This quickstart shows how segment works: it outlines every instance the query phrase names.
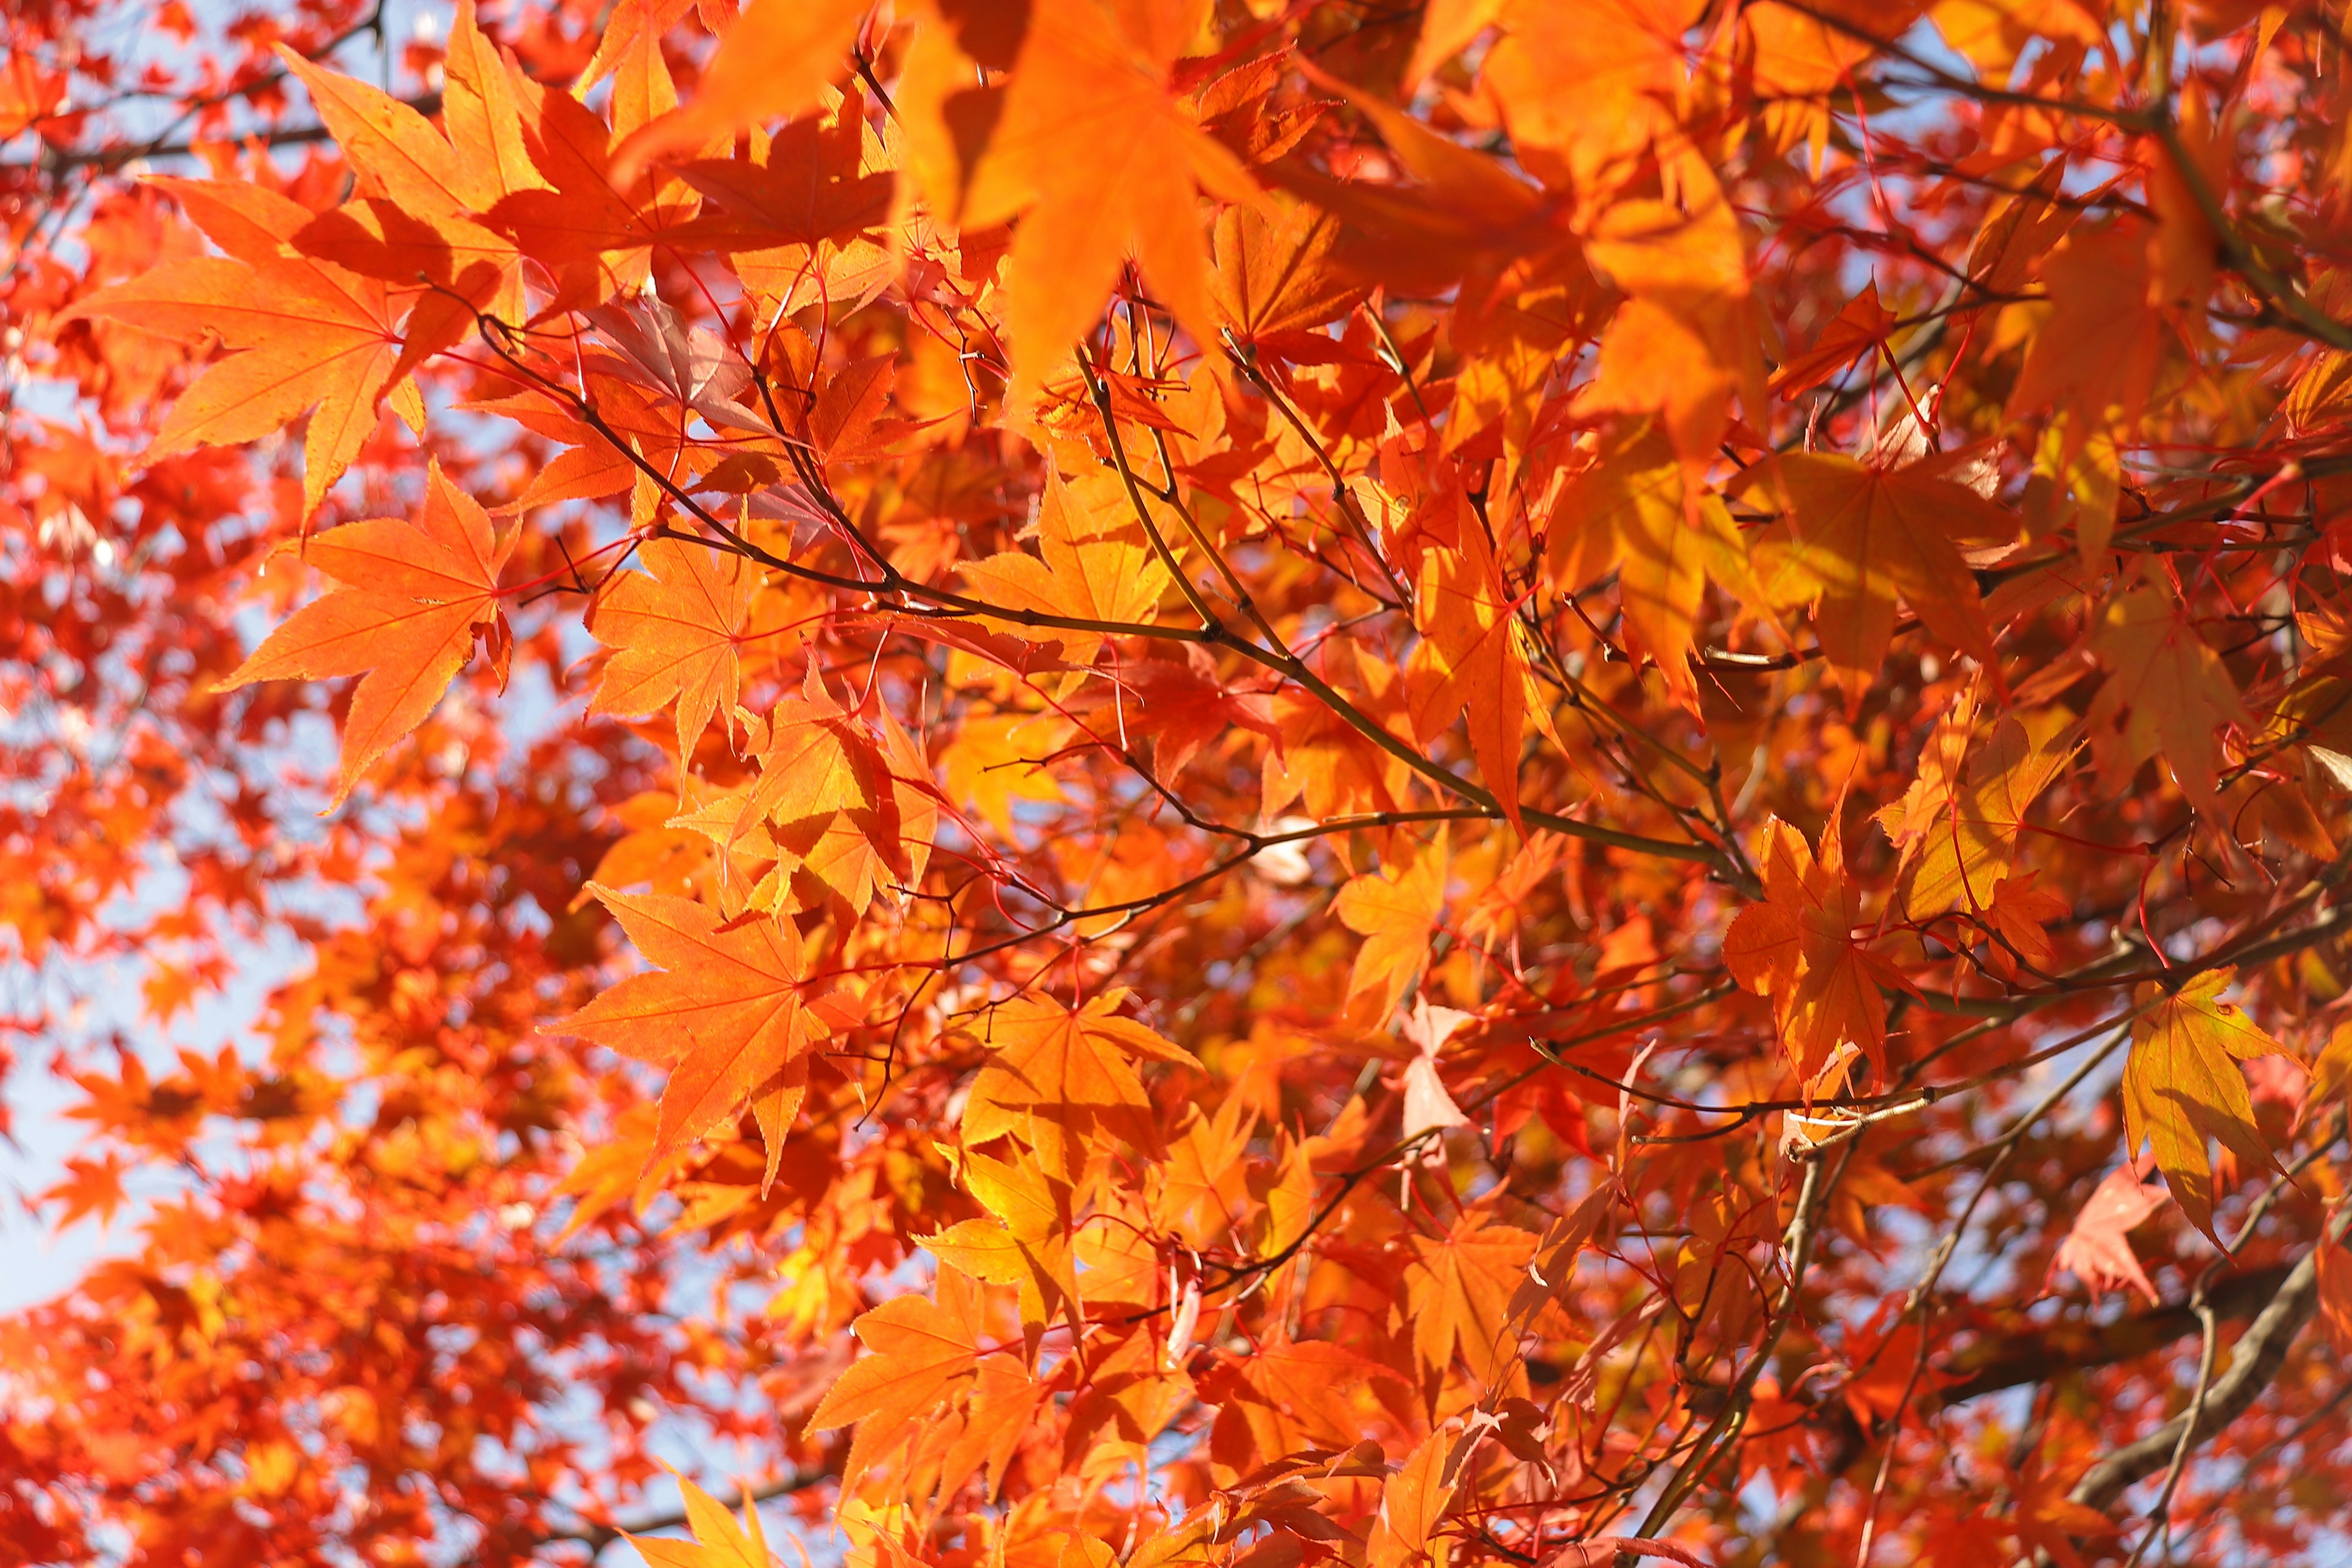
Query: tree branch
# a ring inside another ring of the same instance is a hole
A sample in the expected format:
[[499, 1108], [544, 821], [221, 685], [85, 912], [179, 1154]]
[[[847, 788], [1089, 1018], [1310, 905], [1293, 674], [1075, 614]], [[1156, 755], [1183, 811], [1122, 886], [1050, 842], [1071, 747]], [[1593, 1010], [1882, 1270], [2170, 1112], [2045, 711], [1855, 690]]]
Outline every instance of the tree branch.
[[[2317, 1305], [2317, 1268], [2322, 1247], [2339, 1245], [2347, 1227], [2352, 1227], [2352, 1205], [2347, 1205], [2326, 1226], [2321, 1238], [2291, 1270], [2233, 1350], [2228, 1368], [2215, 1382], [2198, 1415], [2198, 1425], [2207, 1436], [2229, 1426], [2269, 1386]], [[2189, 1426], [2192, 1412], [2186, 1411], [2092, 1466], [2070, 1494], [2070, 1501], [2093, 1507], [2107, 1509], [2131, 1485], [2168, 1465]]]

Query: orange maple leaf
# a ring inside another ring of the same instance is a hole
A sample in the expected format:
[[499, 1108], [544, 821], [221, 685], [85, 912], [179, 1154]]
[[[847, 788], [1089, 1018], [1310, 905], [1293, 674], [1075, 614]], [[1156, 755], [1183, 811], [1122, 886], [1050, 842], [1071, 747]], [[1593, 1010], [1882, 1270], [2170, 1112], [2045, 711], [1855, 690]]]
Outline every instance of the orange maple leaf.
[[1343, 886], [1334, 906], [1342, 923], [1366, 938], [1354, 961], [1349, 982], [1349, 1009], [1354, 1013], [1362, 998], [1378, 998], [1369, 1020], [1376, 1026], [1386, 1022], [1412, 986], [1428, 957], [1431, 935], [1444, 909], [1448, 856], [1444, 831], [1410, 859], [1385, 864], [1380, 871], [1356, 877]]
[[1918, 920], [1958, 909], [1979, 911], [1990, 903], [2000, 882], [2018, 876], [2024, 818], [2079, 748], [2079, 731], [2065, 710], [2053, 707], [2003, 717], [1985, 747], [1968, 761], [1958, 789], [1942, 791], [1942, 798], [1907, 796], [1899, 807], [1890, 807], [1880, 815], [1903, 854], [1902, 890], [1906, 912]]
[[[1168, 573], [1144, 540], [1117, 481], [1095, 476], [1066, 481], [1050, 473], [1039, 501], [1035, 533], [1039, 554], [1010, 550], [963, 564], [960, 570], [977, 593], [992, 605], [1114, 624], [1147, 623], [1169, 585]], [[1059, 642], [1071, 664], [1089, 664], [1103, 643], [1102, 635], [1088, 631], [1028, 627], [1009, 619], [1003, 628], [1034, 642]]]
[[1690, 662], [1706, 584], [1710, 577], [1751, 605], [1767, 606], [1749, 563], [1748, 548], [1720, 498], [1692, 483], [1658, 421], [1627, 422], [1605, 436], [1594, 463], [1569, 477], [1551, 504], [1546, 558], [1556, 587], [1573, 592], [1614, 571], [1630, 645], [1651, 658], [1679, 700], [1695, 705], [1697, 687]]
[[1464, 503], [1458, 507], [1459, 550], [1434, 545], [1423, 553], [1416, 597], [1415, 620], [1422, 637], [1408, 672], [1407, 693], [1416, 735], [1424, 743], [1444, 731], [1461, 713], [1481, 775], [1512, 827], [1522, 834], [1517, 777], [1527, 718], [1528, 666], [1515, 613], [1517, 599], [1504, 581], [1483, 526]]
[[984, 1324], [984, 1302], [977, 1285], [953, 1268], [943, 1268], [936, 1278], [937, 1301], [917, 1295], [897, 1296], [861, 1316], [852, 1327], [868, 1352], [844, 1372], [807, 1419], [810, 1431], [824, 1431], [857, 1423], [870, 1423], [877, 1432], [872, 1447], [887, 1448], [903, 1429], [936, 1405], [975, 1372]]
[[343, 585], [301, 609], [277, 628], [217, 689], [226, 690], [266, 679], [306, 679], [363, 674], [344, 722], [340, 778], [329, 810], [341, 804], [371, 763], [423, 721], [471, 655], [478, 627], [500, 622], [498, 577], [518, 536], [497, 537], [481, 505], [449, 481], [436, 463], [429, 468], [425, 502], [417, 522], [381, 518], [343, 525], [310, 542], [310, 562]]
[[[209, 365], [176, 401], [141, 458], [150, 464], [200, 445], [237, 445], [272, 434], [313, 409], [305, 440], [305, 514], [315, 512], [374, 427], [378, 405], [390, 391], [403, 345], [384, 284], [326, 263], [275, 256], [254, 265], [235, 258], [196, 258], [168, 263], [91, 296], [75, 308], [75, 314], [112, 319], [135, 328], [191, 342], [212, 336], [231, 352]], [[422, 407], [411, 387], [398, 405], [413, 425], [422, 425]]]
[[2095, 755], [2105, 778], [2122, 784], [2146, 762], [2158, 757], [2192, 803], [2210, 814], [2220, 809], [2218, 788], [2221, 731], [2230, 728], [2246, 729], [2252, 721], [2225, 663], [2195, 626], [2188, 602], [2164, 584], [2159, 569], [2149, 569], [2139, 585], [2110, 600], [2088, 644], [2111, 674], [2092, 700], [2088, 716]]
[[1425, 1373], [1441, 1374], [1457, 1352], [1475, 1377], [1487, 1383], [1516, 1346], [1503, 1343], [1510, 1300], [1538, 1240], [1532, 1233], [1490, 1220], [1483, 1210], [1465, 1209], [1444, 1238], [1408, 1237], [1415, 1257], [1404, 1271], [1415, 1353]]
[[1882, 470], [1829, 453], [1788, 454], [1780, 459], [1780, 477], [1792, 504], [1789, 563], [1814, 601], [1813, 619], [1829, 668], [1846, 696], [1849, 713], [1857, 713], [1891, 643], [1898, 600], [1908, 605], [1931, 631], [1985, 665], [1997, 683], [2000, 676], [1975, 577], [1962, 558], [1958, 541], [1986, 542], [2013, 537], [2017, 525], [2012, 516], [1958, 483], [1914, 469]]
[[[973, 172], [961, 218], [968, 229], [1022, 216], [1010, 256], [1011, 282], [1004, 315], [1017, 387], [1037, 385], [1094, 324], [1130, 248], [1152, 290], [1200, 342], [1213, 342], [1218, 321], [1210, 304], [1208, 247], [1195, 197], [1196, 185], [1234, 201], [1255, 201], [1257, 188], [1235, 156], [1188, 118], [1166, 87], [1169, 72], [1193, 40], [1144, 9], [1130, 11], [1083, 0], [1037, 0], [1031, 12], [998, 122]], [[1095, 149], [1086, 159], [1067, 155], [1074, 143]]]
[[727, 1508], [688, 1479], [679, 1477], [687, 1523], [694, 1538], [689, 1542], [623, 1531], [623, 1535], [653, 1568], [773, 1568], [756, 1508], [746, 1500], [740, 1525]]
[[794, 114], [814, 105], [834, 73], [841, 68], [871, 0], [756, 0], [731, 26], [701, 76], [694, 98], [637, 128], [615, 151], [612, 176], [620, 184], [634, 182], [649, 163], [680, 148], [698, 148], [759, 121]]
[[632, 894], [591, 882], [588, 889], [610, 909], [638, 952], [662, 970], [627, 977], [552, 1026], [671, 1069], [647, 1163], [655, 1162], [708, 1133], [751, 1103], [768, 1149], [765, 1181], [772, 1183], [783, 1138], [804, 1089], [807, 1057], [826, 1026], [804, 1007], [805, 956], [792, 921], [753, 915], [730, 923], [701, 903], [668, 895]]
[[1818, 860], [1800, 832], [1776, 816], [1767, 823], [1760, 861], [1766, 900], [1741, 910], [1724, 937], [1723, 959], [1742, 987], [1770, 998], [1793, 1066], [1810, 1087], [1843, 1046], [1858, 1047], [1884, 1079], [1886, 1004], [1879, 987], [1906, 984], [1894, 965], [1869, 952], [1852, 933], [1860, 914], [1860, 889], [1845, 870], [1833, 813]]
[[679, 758], [689, 758], [714, 713], [732, 718], [740, 679], [740, 644], [762, 574], [739, 554], [684, 542], [655, 539], [638, 547], [649, 573], [620, 573], [605, 583], [589, 618], [590, 630], [616, 651], [604, 667], [589, 712], [643, 715], [674, 704]]
[[1033, 1150], [1045, 1171], [1074, 1183], [1101, 1151], [1122, 1146], [1151, 1149], [1160, 1142], [1150, 1113], [1151, 1102], [1132, 1063], [1139, 1059], [1198, 1068], [1194, 1057], [1139, 1022], [1116, 1016], [1119, 994], [1095, 995], [1073, 1011], [1040, 996], [1024, 995], [992, 1010], [983, 1030], [992, 1053], [971, 1087], [961, 1124], [965, 1142], [975, 1145], [1008, 1132]]

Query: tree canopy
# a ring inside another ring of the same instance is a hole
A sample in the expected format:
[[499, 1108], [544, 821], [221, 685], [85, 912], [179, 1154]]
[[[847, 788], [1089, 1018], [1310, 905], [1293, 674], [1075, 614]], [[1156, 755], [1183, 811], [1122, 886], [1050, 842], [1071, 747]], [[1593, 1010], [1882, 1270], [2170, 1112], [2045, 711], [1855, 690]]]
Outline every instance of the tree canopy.
[[2352, 1522], [2347, 1089], [2352, 1089], [2352, 136], [2342, 6], [2321, 0], [315, 0], [264, 5], [20, 0], [0, 33], [0, 931], [9, 1103], [63, 1104], [81, 1140], [34, 1210], [119, 1239], [69, 1291], [0, 1320], [0, 1556], [31, 1563], [580, 1565], [629, 1537], [654, 1568], [964, 1568], [2276, 1562], [2339, 1546]]

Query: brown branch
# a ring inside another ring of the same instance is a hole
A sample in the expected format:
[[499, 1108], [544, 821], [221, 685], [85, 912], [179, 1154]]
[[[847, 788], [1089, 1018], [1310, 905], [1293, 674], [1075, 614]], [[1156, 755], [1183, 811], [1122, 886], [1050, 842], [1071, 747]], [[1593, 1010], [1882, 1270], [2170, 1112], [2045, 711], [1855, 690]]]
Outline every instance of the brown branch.
[[2347, 1227], [2352, 1227], [2352, 1206], [2346, 1207], [2325, 1228], [2321, 1239], [2294, 1266], [2234, 1348], [2227, 1369], [2215, 1380], [2200, 1411], [2186, 1411], [2091, 1467], [2070, 1494], [2070, 1501], [2105, 1510], [2133, 1484], [2164, 1468], [2179, 1447], [2195, 1414], [2200, 1432], [2208, 1436], [2229, 1426], [2268, 1388], [2317, 1305], [2317, 1268], [2322, 1247], [2339, 1245]]
[[[2042, 1384], [2068, 1372], [2108, 1366], [2139, 1359], [2199, 1331], [2199, 1321], [2186, 1300], [2145, 1310], [2103, 1324], [2058, 1323], [2034, 1331], [1982, 1340], [1949, 1361], [1944, 1371], [1958, 1377], [1941, 1388], [1941, 1401], [1948, 1405], [1962, 1403], [2011, 1388]], [[2292, 1270], [2283, 1263], [2235, 1274], [2220, 1281], [2207, 1292], [2207, 1302], [2218, 1320], [2233, 1321], [2252, 1317], [2270, 1304]]]

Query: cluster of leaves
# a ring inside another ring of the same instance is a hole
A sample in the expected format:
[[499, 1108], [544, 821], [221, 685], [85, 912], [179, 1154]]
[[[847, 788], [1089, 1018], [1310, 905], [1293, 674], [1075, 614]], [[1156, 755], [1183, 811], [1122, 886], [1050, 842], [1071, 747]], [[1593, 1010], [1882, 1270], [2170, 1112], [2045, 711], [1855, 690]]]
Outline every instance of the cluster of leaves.
[[[392, 48], [383, 13], [333, 0], [210, 26], [167, 5], [178, 64], [68, 0], [19, 7], [0, 94], [9, 403], [0, 482], [1, 930], [37, 984], [13, 1027], [72, 1089], [93, 1141], [43, 1203], [63, 1223], [143, 1196], [143, 1248], [0, 1329], [0, 1531], [34, 1559], [578, 1562], [633, 1521], [665, 1419], [742, 1445], [745, 1489], [835, 1529], [859, 1565], [1744, 1563], [2288, 1556], [2351, 1525], [2343, 1384], [2314, 1318], [2352, 1347], [2340, 1142], [2352, 1069], [2352, 138], [2333, 5], [1880, 0], [995, 0], [474, 3]], [[762, 1529], [688, 1485], [689, 1542], [639, 1539], [655, 1563], [765, 1563]], [[135, 958], [145, 1016], [91, 1032], [49, 997], [71, 973]], [[215, 1057], [153, 1046], [246, 979], [268, 990], [259, 1026]]]

